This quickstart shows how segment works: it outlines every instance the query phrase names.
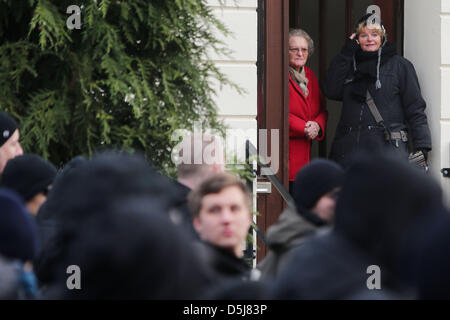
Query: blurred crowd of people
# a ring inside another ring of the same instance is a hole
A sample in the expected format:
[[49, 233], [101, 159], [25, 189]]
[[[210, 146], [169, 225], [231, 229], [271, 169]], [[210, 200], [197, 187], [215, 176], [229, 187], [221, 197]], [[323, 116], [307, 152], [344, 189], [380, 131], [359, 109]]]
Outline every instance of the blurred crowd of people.
[[[178, 164], [178, 181], [174, 181], [158, 172], [144, 156], [117, 151], [101, 152], [90, 158], [76, 157], [59, 169], [38, 155], [23, 154], [17, 124], [11, 116], [0, 112], [0, 299], [313, 299], [450, 299], [450, 282], [447, 272], [450, 268], [450, 215], [443, 203], [442, 189], [433, 178], [394, 155], [368, 151], [356, 155], [346, 171], [334, 162], [324, 159], [315, 159], [301, 169], [295, 177], [293, 192], [296, 207], [287, 207], [267, 233], [269, 253], [255, 268], [244, 259], [243, 251], [252, 221], [252, 196], [245, 182], [225, 170], [224, 164]], [[378, 278], [368, 271], [370, 266], [378, 267]], [[203, 149], [215, 139], [201, 139]], [[369, 285], [374, 278], [375, 288]], [[80, 282], [72, 287], [71, 281]]]

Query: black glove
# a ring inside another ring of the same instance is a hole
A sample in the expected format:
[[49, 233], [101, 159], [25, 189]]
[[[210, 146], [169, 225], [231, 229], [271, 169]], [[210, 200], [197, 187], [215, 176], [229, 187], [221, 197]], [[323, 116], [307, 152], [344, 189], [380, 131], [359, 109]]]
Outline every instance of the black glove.
[[419, 149], [419, 152], [420, 150], [423, 154], [426, 162], [428, 159], [428, 151], [430, 150], [424, 149]]
[[360, 45], [357, 43], [356, 39], [352, 39], [348, 38], [344, 46], [341, 51], [342, 54], [348, 56], [353, 57], [354, 54], [360, 49]]

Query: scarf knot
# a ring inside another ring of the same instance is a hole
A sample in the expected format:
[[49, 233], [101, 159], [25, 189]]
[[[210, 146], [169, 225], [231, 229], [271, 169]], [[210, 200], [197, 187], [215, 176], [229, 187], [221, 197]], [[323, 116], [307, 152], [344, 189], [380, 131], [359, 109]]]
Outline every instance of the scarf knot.
[[377, 90], [381, 88], [382, 84], [380, 80], [380, 66], [383, 64], [396, 54], [396, 49], [394, 45], [386, 42], [375, 52], [367, 52], [360, 49], [356, 52], [353, 60], [354, 70], [354, 77], [352, 93], [357, 100], [363, 102], [366, 100], [366, 93], [370, 84], [374, 84]]
[[294, 69], [295, 68], [289, 67], [289, 71], [293, 79], [299, 86], [306, 98], [307, 96], [308, 98], [309, 91], [307, 87], [309, 82], [309, 79], [307, 79], [304, 66], [299, 72]]

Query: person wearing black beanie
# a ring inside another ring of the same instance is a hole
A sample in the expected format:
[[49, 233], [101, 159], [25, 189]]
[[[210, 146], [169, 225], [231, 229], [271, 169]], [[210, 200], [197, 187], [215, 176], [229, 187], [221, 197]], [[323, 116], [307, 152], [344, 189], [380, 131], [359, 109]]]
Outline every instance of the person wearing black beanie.
[[334, 210], [338, 193], [344, 179], [344, 170], [337, 164], [325, 159], [314, 159], [300, 170], [297, 174], [294, 184], [293, 195], [296, 208], [292, 208], [288, 207], [281, 215], [277, 223], [268, 229], [267, 236], [270, 250], [268, 256], [257, 266], [261, 271], [261, 280], [271, 280], [277, 277], [292, 255], [296, 248], [300, 247], [306, 239], [313, 235], [318, 231], [320, 227], [328, 225], [332, 223], [334, 216]]
[[16, 299], [31, 299], [36, 297], [38, 291], [36, 278], [32, 270], [32, 261], [35, 257], [39, 248], [39, 242], [37, 228], [35, 221], [31, 218], [24, 205], [22, 199], [13, 191], [6, 189], [0, 189], [0, 258], [13, 265], [16, 271], [17, 277], [17, 295]]
[[[442, 240], [430, 235], [437, 232], [435, 222], [442, 226], [440, 232], [448, 232], [448, 214], [444, 207], [442, 189], [438, 182], [392, 154], [367, 151], [356, 154], [346, 173], [336, 206], [334, 225], [331, 231], [313, 238], [296, 251], [281, 275], [269, 299], [390, 299], [414, 299], [418, 291], [414, 287], [416, 281], [428, 280], [434, 291], [440, 283], [436, 273], [448, 278], [448, 269], [441, 268], [439, 255], [446, 264], [445, 257], [449, 249], [445, 242], [441, 242], [442, 248], [436, 248], [436, 244]], [[370, 276], [378, 274], [376, 287]], [[378, 271], [370, 271], [369, 266], [375, 267]], [[433, 296], [433, 298], [447, 298], [444, 296]], [[449, 282], [442, 279], [444, 285]], [[429, 244], [430, 237], [434, 238]], [[421, 262], [424, 269], [420, 269]]]
[[[127, 300], [196, 299], [211, 286], [207, 270], [194, 249], [188, 235], [183, 230], [175, 226], [164, 211], [164, 204], [155, 198], [144, 199], [142, 195], [138, 198], [112, 198], [107, 212], [93, 212], [74, 230], [73, 237], [64, 248], [65, 258], [56, 264], [54, 278], [42, 292], [41, 299], [60, 300]], [[70, 263], [79, 266], [81, 273], [81, 290], [69, 290], [67, 284], [68, 275], [65, 271]]]
[[315, 225], [320, 226], [330, 223], [333, 219], [334, 209], [339, 189], [342, 185], [344, 177], [344, 170], [337, 164], [331, 161], [324, 159], [315, 159], [298, 172], [294, 185], [293, 197], [296, 205], [297, 211], [307, 220]]
[[23, 151], [19, 141], [20, 136], [18, 127], [16, 122], [11, 116], [4, 112], [0, 111], [0, 174], [2, 173], [7, 162], [11, 159], [15, 157], [23, 154]]
[[37, 215], [39, 209], [46, 200], [48, 192], [56, 176], [57, 171], [55, 166], [48, 161], [37, 155], [33, 154], [24, 154], [8, 161], [3, 172], [2, 181], [2, 185], [5, 187], [15, 191], [23, 198], [30, 213]]

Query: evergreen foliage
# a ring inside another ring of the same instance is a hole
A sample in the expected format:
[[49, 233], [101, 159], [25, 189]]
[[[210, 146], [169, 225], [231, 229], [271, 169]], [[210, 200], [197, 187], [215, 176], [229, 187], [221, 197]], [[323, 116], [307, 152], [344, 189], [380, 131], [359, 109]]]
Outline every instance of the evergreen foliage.
[[[171, 134], [176, 129], [191, 128], [194, 122], [200, 121], [204, 128], [223, 128], [217, 118], [211, 79], [216, 78], [221, 83], [236, 87], [225, 78], [208, 58], [208, 52], [224, 52], [220, 42], [214, 36], [212, 29], [227, 34], [226, 28], [214, 16], [203, 0], [0, 0], [0, 108], [19, 119], [24, 150], [39, 154], [59, 165], [80, 154], [89, 155], [103, 147], [143, 151], [156, 166], [168, 172], [172, 165], [170, 152], [175, 142], [171, 142]], [[81, 7], [81, 29], [69, 30], [65, 21], [71, 16], [66, 11], [71, 4]]]

